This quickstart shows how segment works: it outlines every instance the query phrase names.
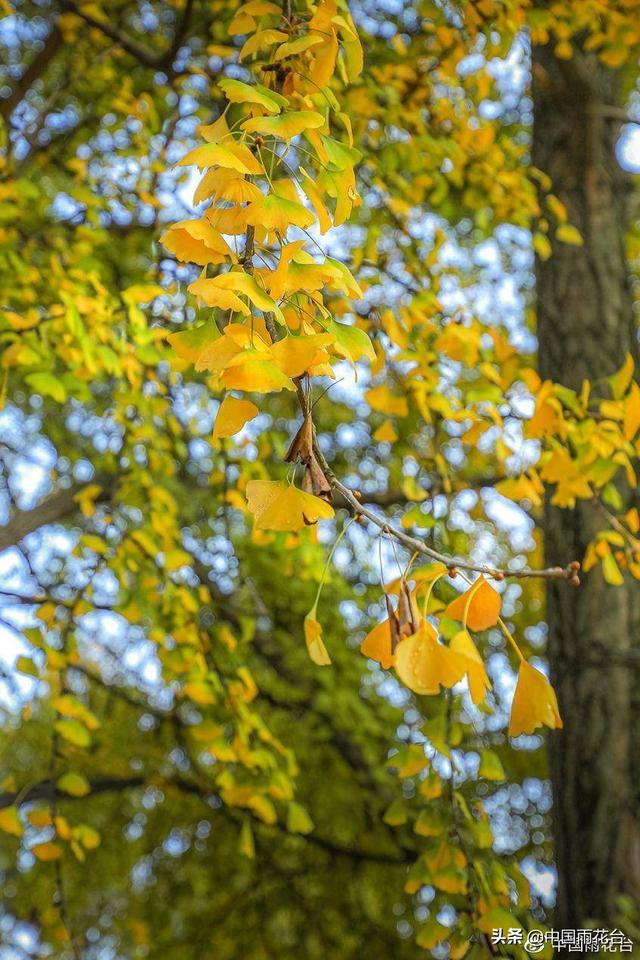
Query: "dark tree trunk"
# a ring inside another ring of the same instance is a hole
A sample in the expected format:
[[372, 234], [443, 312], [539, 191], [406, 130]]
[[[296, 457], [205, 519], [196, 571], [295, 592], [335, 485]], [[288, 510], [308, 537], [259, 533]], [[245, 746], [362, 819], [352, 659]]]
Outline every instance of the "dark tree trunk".
[[[550, 737], [550, 758], [554, 797], [554, 831], [559, 878], [556, 925], [575, 929], [588, 918], [612, 925], [618, 893], [629, 892], [640, 902], [639, 752], [640, 709], [638, 668], [640, 608], [640, 583], [630, 579], [618, 588], [606, 584], [599, 568], [583, 576], [580, 589], [553, 582], [548, 589], [549, 659], [565, 728]], [[615, 158], [622, 106], [619, 76], [579, 50], [570, 62], [556, 59], [550, 46], [533, 50], [534, 141], [532, 162], [552, 178], [553, 190], [567, 206], [570, 222], [582, 232], [584, 247], [553, 243], [553, 257], [536, 263], [540, 375], [579, 390], [584, 379], [596, 381], [618, 370], [628, 352], [636, 355], [637, 344], [628, 271], [625, 256], [627, 178]], [[580, 500], [574, 510], [560, 510], [547, 502], [544, 521], [547, 563], [555, 564], [582, 557], [595, 532], [606, 525], [594, 504]]]

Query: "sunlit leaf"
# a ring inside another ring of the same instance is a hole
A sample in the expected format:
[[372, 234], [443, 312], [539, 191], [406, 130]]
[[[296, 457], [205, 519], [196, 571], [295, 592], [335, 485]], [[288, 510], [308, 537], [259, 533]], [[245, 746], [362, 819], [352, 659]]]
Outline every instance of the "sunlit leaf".
[[452, 619], [462, 622], [464, 626], [475, 631], [481, 631], [496, 625], [500, 616], [501, 604], [501, 597], [481, 575], [466, 591], [449, 604], [445, 614]]
[[418, 631], [413, 635], [401, 641], [396, 648], [394, 664], [397, 675], [410, 689], [419, 694], [437, 694], [441, 686], [450, 688], [460, 681], [466, 672], [465, 660], [446, 646], [438, 642], [436, 630], [427, 621], [423, 621]]
[[258, 105], [270, 113], [278, 114], [282, 104], [278, 95], [267, 90], [259, 85], [252, 85], [230, 78], [224, 78], [217, 84], [228, 100], [233, 103], [254, 104]]
[[255, 516], [255, 529], [289, 531], [299, 530], [322, 519], [328, 519], [334, 516], [334, 510], [326, 501], [307, 493], [284, 481], [266, 481], [252, 480], [247, 485], [246, 490], [248, 511]]
[[509, 735], [513, 737], [523, 734], [530, 734], [542, 724], [554, 729], [563, 727], [560, 716], [555, 692], [545, 676], [523, 659], [520, 663], [517, 683], [512, 706], [509, 725]]
[[318, 665], [329, 665], [331, 660], [322, 638], [322, 626], [312, 614], [315, 611], [311, 611], [305, 618], [304, 623], [304, 628], [305, 640], [310, 659]]

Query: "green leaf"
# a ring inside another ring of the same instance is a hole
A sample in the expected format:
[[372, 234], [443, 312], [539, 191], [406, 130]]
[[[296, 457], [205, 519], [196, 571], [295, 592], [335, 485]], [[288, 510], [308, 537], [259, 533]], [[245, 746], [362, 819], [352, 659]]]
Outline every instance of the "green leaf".
[[602, 561], [603, 575], [606, 582], [615, 586], [621, 586], [624, 582], [624, 578], [616, 561], [613, 555], [609, 553], [603, 557]]
[[330, 319], [328, 328], [334, 337], [336, 352], [353, 363], [364, 357], [374, 363], [376, 356], [372, 343], [366, 332], [359, 328], [340, 323]]
[[25, 378], [26, 382], [32, 387], [35, 392], [45, 396], [49, 396], [61, 404], [66, 400], [67, 394], [64, 386], [53, 374], [45, 372], [38, 372], [29, 374]]
[[313, 821], [304, 807], [293, 801], [288, 804], [287, 819], [287, 828], [289, 832], [305, 834], [310, 833], [314, 827]]
[[479, 776], [485, 779], [495, 781], [501, 781], [505, 779], [505, 771], [498, 755], [492, 751], [487, 749], [482, 751], [479, 772]]
[[34, 677], [38, 676], [39, 672], [38, 668], [31, 658], [26, 656], [19, 656], [16, 661], [15, 668], [20, 672]]
[[432, 949], [438, 943], [446, 940], [450, 937], [451, 929], [439, 923], [435, 918], [431, 918], [427, 923], [420, 927], [416, 936], [416, 944], [420, 947], [426, 949]]
[[78, 797], [86, 796], [90, 791], [90, 785], [87, 779], [82, 775], [78, 773], [70, 771], [59, 778], [57, 784], [59, 789], [71, 796]]
[[54, 726], [56, 731], [66, 740], [75, 746], [83, 748], [90, 746], [91, 742], [91, 735], [85, 726], [77, 720], [65, 718], [55, 722]]
[[384, 822], [391, 826], [400, 826], [407, 822], [407, 814], [404, 802], [400, 799], [395, 799], [386, 811], [383, 817]]
[[23, 832], [23, 825], [20, 819], [18, 808], [15, 806], [10, 806], [0, 810], [0, 830], [17, 837], [21, 836]]
[[634, 370], [634, 361], [631, 354], [627, 352], [624, 364], [616, 373], [607, 378], [611, 388], [614, 399], [621, 399], [625, 394], [633, 376]]
[[255, 859], [255, 846], [253, 834], [249, 819], [245, 819], [243, 822], [240, 834], [239, 845], [239, 852], [249, 859]]
[[358, 299], [363, 298], [363, 292], [361, 288], [346, 265], [331, 257], [325, 258], [325, 264], [333, 266], [343, 279], [343, 288], [344, 292]]
[[354, 167], [362, 157], [362, 153], [358, 150], [332, 138], [322, 136], [322, 141], [331, 165], [340, 170], [342, 170]]
[[[277, 101], [284, 99], [279, 97], [260, 85], [252, 85], [230, 78], [224, 78], [218, 82], [218, 86], [225, 94], [228, 100], [233, 103], [256, 104], [264, 108], [270, 113], [276, 114], [280, 112], [282, 104]], [[289, 103], [285, 99], [285, 104]]]

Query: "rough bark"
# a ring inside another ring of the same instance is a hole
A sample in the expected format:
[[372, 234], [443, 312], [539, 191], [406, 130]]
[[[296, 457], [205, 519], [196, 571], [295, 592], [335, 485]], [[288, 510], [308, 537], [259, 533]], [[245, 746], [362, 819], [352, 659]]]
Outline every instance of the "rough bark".
[[[599, 568], [585, 575], [579, 590], [552, 581], [547, 588], [548, 652], [565, 728], [550, 738], [550, 758], [554, 797], [554, 828], [558, 872], [557, 925], [575, 929], [588, 918], [614, 925], [617, 895], [628, 891], [640, 902], [640, 832], [638, 812], [639, 783], [637, 761], [640, 706], [637, 695], [640, 609], [640, 583], [630, 580], [620, 587], [607, 586]], [[533, 50], [534, 135], [533, 163], [551, 177], [554, 191], [567, 206], [570, 222], [580, 230], [585, 244], [579, 247], [553, 242], [553, 257], [536, 265], [538, 310], [539, 363], [542, 376], [579, 390], [583, 380], [600, 381], [621, 367], [627, 352], [638, 352], [631, 291], [624, 249], [628, 186], [615, 157], [622, 107], [619, 77], [578, 48], [572, 61], [556, 60], [550, 47]], [[604, 523], [594, 504], [580, 500], [574, 510], [560, 510], [547, 501], [544, 519], [546, 562], [553, 564], [584, 555], [585, 547]]]

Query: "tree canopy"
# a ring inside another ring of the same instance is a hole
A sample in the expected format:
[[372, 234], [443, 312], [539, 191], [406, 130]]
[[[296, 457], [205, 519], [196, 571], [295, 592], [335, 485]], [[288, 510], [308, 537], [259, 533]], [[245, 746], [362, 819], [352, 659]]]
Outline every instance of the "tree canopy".
[[[3, 668], [0, 809], [1, 935], [20, 955], [101, 958], [414, 957], [417, 947], [451, 959], [489, 955], [494, 928], [543, 928], [551, 902], [538, 879], [553, 860], [544, 731], [563, 724], [544, 660], [544, 584], [579, 591], [581, 568], [613, 586], [640, 579], [640, 515], [633, 499], [640, 442], [640, 391], [632, 353], [601, 382], [579, 377], [576, 389], [541, 378], [537, 368], [531, 265], [585, 239], [531, 155], [530, 49], [548, 44], [563, 71], [580, 70], [579, 47], [621, 78], [629, 98], [635, 93], [640, 32], [635, 1], [570, 3], [304, 0], [199, 0], [5, 2], [0, 70], [0, 324], [2, 496], [0, 622], [9, 653]], [[549, 567], [543, 557], [540, 521], [544, 497], [561, 509], [592, 503], [600, 520], [585, 553]], [[635, 265], [638, 238], [631, 230], [628, 256]]]

